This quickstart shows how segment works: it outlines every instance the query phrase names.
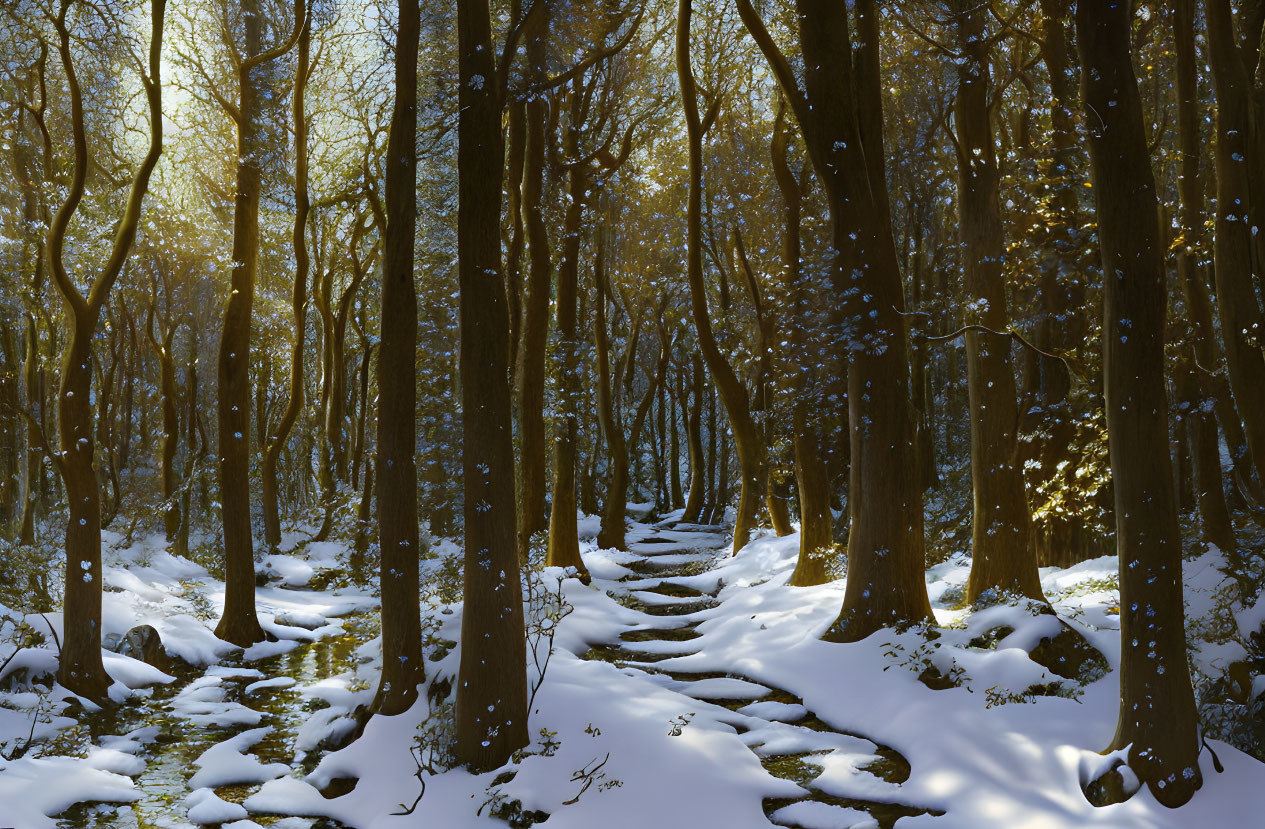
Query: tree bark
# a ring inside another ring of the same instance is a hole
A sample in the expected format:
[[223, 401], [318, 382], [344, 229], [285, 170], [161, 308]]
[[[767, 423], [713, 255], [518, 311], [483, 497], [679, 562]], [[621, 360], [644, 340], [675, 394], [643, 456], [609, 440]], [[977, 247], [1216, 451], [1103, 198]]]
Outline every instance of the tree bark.
[[1076, 15], [1087, 123], [1092, 123], [1089, 141], [1105, 287], [1103, 332], [1105, 400], [1120, 563], [1121, 635], [1121, 694], [1118, 727], [1111, 749], [1128, 748], [1128, 765], [1160, 803], [1173, 808], [1187, 802], [1201, 785], [1196, 708], [1188, 670], [1183, 618], [1181, 542], [1171, 468], [1163, 354], [1166, 299], [1157, 199], [1130, 45], [1131, 7], [1106, 0], [1079, 0]]
[[[881, 170], [882, 114], [880, 79], [871, 69], [855, 71], [847, 7], [821, 0], [797, 0], [798, 40], [805, 67], [803, 90], [785, 56], [778, 48], [749, 0], [738, 0], [738, 12], [769, 63], [799, 122], [814, 169], [826, 192], [831, 224], [831, 283], [840, 312], [834, 338], [844, 349], [848, 362], [848, 419], [850, 439], [848, 578], [842, 610], [828, 637], [844, 641], [858, 641], [886, 625], [932, 618], [924, 580], [923, 518], [913, 409], [910, 397], [903, 291], [890, 220], [886, 215], [886, 185]], [[873, 0], [857, 0], [855, 6], [869, 44], [876, 44], [877, 22]]]
[[[702, 433], [703, 381], [703, 369], [701, 356], [695, 351], [689, 373], [690, 381], [689, 392], [692, 402], [686, 415], [686, 428], [689, 462], [689, 478], [688, 495], [681, 521], [685, 523], [695, 523], [699, 522], [706, 497], [707, 487], [706, 461]], [[682, 383], [682, 399], [685, 400], [687, 396], [683, 378]]]
[[[220, 501], [223, 526], [225, 573], [225, 602], [223, 614], [215, 630], [216, 637], [246, 648], [266, 637], [256, 615], [254, 558], [249, 489], [250, 480], [250, 339], [259, 250], [259, 205], [262, 187], [260, 165], [268, 150], [260, 121], [261, 67], [290, 50], [294, 39], [265, 51], [262, 44], [264, 22], [259, 0], [242, 0], [246, 53], [237, 66], [239, 97], [234, 115], [238, 136], [238, 160], [233, 222], [233, 266], [218, 356], [218, 408]], [[302, 26], [303, 15], [296, 15], [295, 28]]]
[[1246, 5], [1237, 15], [1229, 0], [1204, 0], [1208, 40], [1208, 60], [1211, 66], [1217, 105], [1215, 156], [1217, 193], [1215, 224], [1215, 272], [1218, 310], [1227, 359], [1230, 386], [1258, 479], [1265, 482], [1265, 350], [1261, 349], [1265, 322], [1256, 288], [1265, 276], [1265, 238], [1253, 230], [1265, 223], [1265, 153], [1261, 123], [1265, 113], [1262, 90], [1265, 79], [1257, 69], [1262, 47], [1262, 18], [1259, 3]]
[[[548, 231], [544, 218], [543, 193], [545, 182], [546, 142], [551, 139], [546, 128], [549, 121], [549, 100], [540, 92], [527, 101], [524, 171], [521, 190], [528, 252], [528, 273], [521, 313], [521, 342], [517, 350], [514, 393], [519, 427], [519, 445], [517, 474], [517, 536], [520, 559], [526, 561], [532, 535], [549, 528], [545, 514], [547, 449], [544, 416], [545, 377], [552, 270]], [[525, 79], [529, 85], [541, 82], [547, 74], [549, 18], [550, 3], [532, 3], [523, 33], [527, 63]]]
[[783, 373], [787, 375], [792, 402], [792, 434], [800, 516], [800, 545], [796, 566], [789, 582], [792, 586], [812, 586], [829, 581], [828, 567], [833, 557], [833, 516], [830, 510], [829, 476], [820, 449], [820, 441], [808, 398], [812, 360], [806, 352], [807, 298], [800, 263], [802, 250], [801, 231], [802, 204], [808, 188], [806, 168], [798, 181], [786, 160], [788, 139], [784, 105], [779, 107], [771, 148], [772, 165], [783, 200], [782, 267], [786, 293], [791, 306]]
[[[986, 591], [1015, 592], [1044, 602], [1033, 544], [1031, 520], [1019, 457], [1017, 389], [1010, 358], [1010, 338], [969, 329], [966, 340], [973, 501], [972, 564], [965, 596], [973, 603]], [[1009, 328], [1005, 279], [1003, 271], [1004, 242], [1000, 204], [1000, 174], [992, 121], [990, 47], [986, 31], [987, 8], [968, 0], [955, 11], [959, 84], [954, 122], [957, 134], [959, 237], [964, 265], [967, 323], [1003, 332]]]
[[74, 162], [68, 193], [49, 228], [46, 243], [53, 280], [66, 305], [70, 337], [64, 355], [58, 400], [59, 454], [56, 463], [65, 483], [69, 515], [65, 545], [64, 632], [57, 679], [69, 690], [99, 703], [106, 701], [111, 680], [103, 668], [101, 644], [102, 589], [100, 490], [94, 469], [92, 386], [93, 340], [103, 307], [132, 250], [149, 181], [163, 148], [160, 72], [165, 0], [155, 0], [151, 5], [151, 35], [146, 76], [142, 78], [150, 121], [148, 149], [132, 180], [123, 214], [116, 229], [109, 257], [85, 297], [65, 269], [64, 252], [67, 229], [83, 198], [90, 159], [88, 151], [82, 93], [71, 52], [71, 36], [67, 15], [71, 3], [64, 0], [54, 24], [69, 93]]
[[517, 547], [510, 387], [507, 381], [508, 323], [499, 238], [504, 151], [501, 130], [504, 92], [494, 80], [499, 76], [493, 57], [488, 0], [468, 0], [458, 5], [459, 97], [458, 148], [458, 270], [460, 286], [460, 366], [463, 412], [463, 468], [465, 535], [465, 593], [456, 713], [456, 757], [477, 773], [500, 766], [528, 742], [524, 623]]
[[385, 221], [381, 311], [381, 336], [377, 367], [378, 413], [377, 509], [381, 570], [383, 670], [373, 708], [384, 715], [397, 715], [409, 709], [418, 697], [418, 686], [424, 679], [419, 599], [420, 567], [416, 457], [416, 420], [417, 302], [413, 271], [416, 213], [417, 58], [420, 33], [419, 0], [401, 0], [395, 58], [395, 98], [386, 159]]
[[[175, 365], [172, 348], [176, 327], [164, 324], [161, 341], [154, 330], [154, 318], [156, 308], [151, 310], [147, 322], [146, 337], [150, 347], [159, 361], [160, 375], [160, 392], [162, 400], [163, 432], [160, 456], [160, 490], [164, 503], [164, 529], [167, 542], [174, 546], [173, 554], [184, 556], [188, 550], [180, 547], [181, 509], [175, 498], [177, 483], [175, 463], [179, 440], [179, 419], [175, 373]], [[154, 305], [158, 303], [157, 290], [155, 286]]]
[[[625, 518], [628, 481], [628, 452], [622, 428], [616, 420], [612, 394], [606, 309], [608, 294], [605, 232], [600, 227], [597, 232], [595, 257], [593, 269], [596, 294], [594, 331], [596, 358], [598, 413], [607, 442], [610, 459], [609, 481], [597, 541], [599, 548], [626, 550], [625, 529]], [[639, 334], [639, 326], [634, 323], [631, 336]]]
[[583, 214], [587, 200], [588, 178], [584, 164], [578, 162], [578, 132], [584, 120], [576, 103], [586, 98], [578, 89], [573, 93], [572, 120], [564, 142], [567, 158], [574, 159], [569, 166], [569, 199], [564, 220], [564, 236], [557, 276], [556, 299], [556, 319], [559, 357], [558, 390], [561, 413], [554, 430], [552, 497], [546, 561], [549, 566], [574, 567], [585, 582], [590, 578], [579, 552], [575, 472], [578, 436], [577, 410], [580, 393], [580, 343], [578, 325], [578, 273]]
[[1205, 374], [1201, 382], [1196, 369], [1197, 364], [1211, 371], [1220, 364], [1209, 297], [1196, 260], [1204, 225], [1204, 186], [1200, 169], [1202, 138], [1199, 125], [1198, 73], [1195, 46], [1195, 0], [1173, 0], [1171, 20], [1176, 62], [1177, 119], [1179, 152], [1178, 188], [1180, 200], [1179, 220], [1183, 242], [1177, 251], [1177, 275], [1185, 299], [1190, 328], [1190, 340], [1177, 381], [1184, 404], [1184, 417], [1190, 425], [1195, 484], [1204, 540], [1231, 554], [1235, 548], [1234, 530], [1225, 498], [1216, 415], [1215, 379]]
[[[702, 140], [717, 115], [719, 102], [712, 102], [705, 116], [699, 116], [698, 94], [690, 59], [690, 24], [693, 10], [691, 0], [680, 0], [678, 16], [677, 47], [677, 68], [686, 120], [689, 148], [689, 192], [687, 206], [687, 276], [690, 288], [692, 314], [699, 347], [728, 415], [740, 464], [741, 487], [734, 531], [733, 551], [734, 555], [746, 545], [758, 518], [757, 511], [764, 493], [766, 449], [752, 417], [747, 391], [716, 342], [708, 310], [706, 290], [703, 280], [701, 211], [703, 169]], [[721, 463], [727, 464], [727, 458], [721, 458]]]

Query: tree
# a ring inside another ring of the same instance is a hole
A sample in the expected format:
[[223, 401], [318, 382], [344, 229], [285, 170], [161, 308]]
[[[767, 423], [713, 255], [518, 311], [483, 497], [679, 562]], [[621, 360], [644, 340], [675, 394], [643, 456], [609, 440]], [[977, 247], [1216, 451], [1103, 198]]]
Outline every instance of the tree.
[[1265, 83], [1257, 64], [1265, 46], [1264, 16], [1260, 2], [1248, 2], [1239, 14], [1229, 0], [1204, 0], [1208, 39], [1208, 60], [1211, 66], [1217, 103], [1215, 152], [1217, 208], [1215, 218], [1215, 273], [1219, 314], [1231, 389], [1258, 479], [1265, 481], [1265, 352], [1260, 345], [1265, 318], [1254, 286], [1265, 276], [1265, 238], [1252, 229], [1265, 224], [1265, 199], [1259, 196], [1265, 186], [1265, 152], [1260, 121], [1260, 102]]
[[291, 348], [289, 398], [280, 420], [263, 442], [261, 464], [261, 489], [266, 545], [273, 550], [281, 543], [280, 511], [277, 482], [277, 466], [281, 453], [304, 406], [304, 366], [306, 315], [308, 298], [307, 283], [310, 260], [306, 239], [310, 201], [308, 190], [308, 126], [304, 98], [311, 72], [310, 48], [311, 34], [311, 21], [305, 7], [305, 0], [297, 0], [295, 10], [295, 24], [299, 31], [297, 46], [298, 58], [293, 87], [293, 105], [295, 168], [295, 207], [292, 239], [296, 268], [293, 283], [292, 306], [294, 321], [294, 337]]
[[1194, 0], [1173, 0], [1170, 16], [1176, 61], [1177, 120], [1179, 151], [1178, 187], [1180, 199], [1179, 216], [1182, 238], [1177, 255], [1177, 271], [1189, 317], [1190, 335], [1177, 378], [1185, 418], [1190, 422], [1195, 484], [1204, 538], [1227, 552], [1235, 549], [1234, 531], [1225, 498], [1216, 415], [1217, 381], [1197, 368], [1218, 366], [1220, 362], [1213, 325], [1211, 300], [1197, 261], [1197, 251], [1204, 224], [1204, 183], [1200, 172], [1201, 148], [1195, 44]]
[[843, 606], [831, 636], [845, 640], [860, 640], [885, 625], [927, 619], [931, 614], [923, 577], [923, 515], [913, 412], [908, 386], [909, 368], [903, 293], [887, 203], [882, 144], [881, 80], [878, 71], [878, 25], [873, 0], [857, 0], [855, 8], [861, 48], [854, 50], [847, 8], [822, 0], [797, 0], [798, 43], [805, 68], [802, 90], [791, 64], [776, 44], [750, 0], [738, 0], [743, 21], [768, 62], [800, 126], [816, 176], [827, 193], [832, 250], [830, 277], [834, 300], [841, 308], [836, 337], [845, 350], [848, 367], [848, 415], [851, 463], [849, 485], [848, 581]]
[[954, 120], [958, 169], [959, 237], [964, 267], [967, 320], [973, 327], [965, 331], [971, 439], [971, 477], [974, 502], [972, 528], [972, 564], [966, 599], [973, 602], [986, 590], [1014, 591], [1043, 601], [1033, 544], [1030, 515], [1019, 457], [1018, 436], [1019, 416], [1016, 386], [1010, 358], [1010, 337], [1004, 334], [1009, 325], [1003, 265], [1004, 241], [1000, 200], [1000, 173], [993, 127], [994, 92], [990, 71], [991, 50], [996, 39], [986, 33], [987, 6], [968, 0], [954, 6], [959, 87]]
[[828, 473], [821, 454], [819, 431], [810, 407], [809, 393], [812, 370], [810, 358], [805, 352], [808, 347], [808, 287], [801, 270], [801, 213], [810, 183], [807, 166], [797, 176], [788, 163], [788, 134], [784, 101], [780, 101], [771, 146], [771, 161], [784, 203], [782, 250], [785, 290], [790, 302], [790, 321], [785, 360], [792, 411], [792, 431], [801, 523], [799, 556], [789, 584], [797, 586], [810, 586], [828, 581], [827, 569], [833, 545], [833, 518], [831, 514]]
[[[756, 521], [758, 505], [764, 494], [767, 457], [762, 437], [755, 425], [747, 392], [729, 361], [719, 347], [712, 329], [703, 277], [702, 246], [703, 138], [714, 123], [722, 100], [715, 96], [710, 99], [706, 113], [699, 115], [698, 93], [690, 58], [690, 26], [693, 10], [691, 1], [683, 0], [679, 6], [677, 42], [678, 79], [684, 106], [690, 157], [687, 215], [687, 255], [686, 270], [691, 299], [691, 307], [699, 348], [730, 419], [740, 466], [742, 481], [734, 532], [733, 550], [735, 554], [746, 545]], [[727, 464], [727, 453], [722, 453], [723, 462]]]
[[1120, 575], [1121, 635], [1121, 694], [1118, 726], [1111, 748], [1128, 750], [1128, 765], [1161, 803], [1172, 808], [1187, 802], [1201, 785], [1195, 703], [1187, 663], [1183, 615], [1181, 543], [1169, 450], [1168, 411], [1164, 380], [1165, 273], [1159, 237], [1158, 200], [1149, 158], [1141, 101], [1133, 68], [1130, 38], [1131, 7], [1106, 0], [1080, 0], [1075, 12], [1086, 117], [1092, 121], [1089, 142], [1104, 279], [1103, 351], [1105, 400], [1115, 504]]
[[460, 361], [463, 417], [464, 557], [465, 593], [456, 713], [457, 759], [478, 772], [497, 767], [528, 742], [525, 648], [513, 479], [514, 462], [508, 373], [508, 315], [501, 271], [499, 232], [504, 151], [501, 127], [507, 69], [516, 36], [512, 31], [498, 68], [492, 49], [490, 13], [487, 0], [469, 0], [458, 5], [459, 101], [458, 142], [458, 267], [460, 287], [461, 354]]
[[233, 215], [232, 254], [233, 266], [218, 355], [218, 397], [219, 473], [226, 584], [224, 610], [215, 632], [218, 637], [243, 648], [266, 638], [255, 610], [255, 578], [249, 495], [251, 386], [249, 369], [252, 312], [256, 287], [259, 253], [259, 212], [262, 166], [267, 150], [261, 117], [261, 68], [289, 52], [303, 31], [306, 14], [304, 0], [296, 0], [293, 33], [270, 49], [263, 49], [264, 17], [259, 0], [241, 0], [244, 35], [244, 54], [239, 54], [233, 34], [226, 32], [237, 74], [238, 94], [236, 105], [217, 95], [217, 99], [237, 127], [237, 174]]
[[416, 701], [417, 687], [424, 677], [419, 599], [419, 543], [415, 439], [417, 308], [413, 269], [416, 201], [417, 59], [421, 16], [417, 0], [401, 0], [395, 54], [395, 99], [386, 160], [385, 218], [380, 345], [377, 369], [378, 399], [378, 519], [381, 573], [384, 666], [374, 708], [385, 715], [402, 713]]
[[70, 332], [64, 357], [58, 403], [60, 453], [55, 461], [65, 483], [70, 513], [66, 533], [66, 566], [64, 610], [64, 636], [58, 674], [59, 681], [71, 691], [98, 702], [106, 700], [109, 683], [101, 658], [102, 567], [101, 560], [101, 499], [94, 464], [92, 389], [93, 343], [102, 311], [115, 283], [126, 264], [136, 238], [144, 198], [163, 147], [162, 89], [160, 77], [165, 1], [151, 2], [151, 32], [147, 63], [139, 66], [149, 118], [149, 141], [146, 154], [133, 175], [128, 197], [106, 262], [100, 268], [85, 297], [67, 271], [65, 256], [66, 234], [83, 198], [90, 160], [85, 124], [84, 100], [73, 54], [71, 0], [62, 0], [54, 22], [58, 40], [57, 47], [69, 92], [74, 160], [69, 189], [50, 226], [46, 243], [53, 281], [66, 304]]

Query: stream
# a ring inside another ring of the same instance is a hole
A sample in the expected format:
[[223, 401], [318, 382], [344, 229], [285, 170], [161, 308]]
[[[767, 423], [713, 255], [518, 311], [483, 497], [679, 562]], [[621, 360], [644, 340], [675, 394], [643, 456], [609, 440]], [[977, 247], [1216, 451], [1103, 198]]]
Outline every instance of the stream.
[[[375, 611], [361, 611], [332, 619], [346, 631], [314, 641], [301, 641], [286, 653], [248, 662], [229, 660], [203, 669], [175, 661], [169, 671], [177, 680], [133, 697], [117, 709], [85, 717], [84, 726], [71, 730], [78, 745], [63, 753], [86, 753], [90, 745], [107, 747], [118, 738], [130, 736], [144, 745], [139, 755], [146, 767], [132, 779], [141, 798], [131, 804], [79, 803], [62, 814], [57, 825], [64, 828], [107, 827], [122, 829], [183, 829], [196, 825], [188, 820], [186, 797], [193, 792], [189, 782], [199, 768], [194, 764], [208, 749], [251, 730], [270, 729], [242, 753], [263, 765], [277, 764], [288, 767], [290, 776], [302, 777], [314, 769], [322, 754], [319, 749], [304, 752], [298, 746], [300, 730], [327, 702], [301, 693], [304, 686], [355, 670], [358, 665], [357, 647], [378, 634], [379, 618]], [[328, 819], [250, 813], [249, 819], [260, 825], [291, 829], [343, 829], [342, 824]], [[259, 781], [210, 786], [220, 799], [238, 805], [261, 788]]]

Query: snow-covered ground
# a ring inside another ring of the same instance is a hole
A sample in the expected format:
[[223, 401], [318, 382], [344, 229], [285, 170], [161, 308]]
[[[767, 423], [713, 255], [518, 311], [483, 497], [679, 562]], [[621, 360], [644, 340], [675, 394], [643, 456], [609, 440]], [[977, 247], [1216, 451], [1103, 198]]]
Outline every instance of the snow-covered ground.
[[[99, 727], [77, 737], [58, 696], [27, 687], [0, 696], [0, 736], [7, 754], [35, 724], [36, 743], [21, 759], [0, 760], [0, 826], [136, 826], [138, 810], [151, 824], [308, 827], [316, 816], [354, 827], [476, 827], [543, 819], [549, 827], [767, 827], [771, 823], [809, 827], [878, 826], [898, 816], [901, 827], [1139, 827], [1255, 827], [1265, 811], [1265, 765], [1223, 743], [1211, 741], [1225, 772], [1202, 753], [1203, 788], [1186, 807], [1165, 810], [1144, 789], [1122, 804], [1097, 809], [1086, 802], [1080, 785], [1105, 761], [1097, 753], [1114, 735], [1117, 700], [1118, 625], [1113, 557], [1041, 573], [1059, 620], [1018, 603], [956, 610], [970, 561], [958, 556], [926, 572], [939, 627], [880, 633], [854, 645], [821, 642], [843, 599], [844, 579], [814, 588], [788, 588], [799, 539], [761, 536], [733, 557], [722, 530], [633, 524], [628, 553], [584, 547], [593, 585], [562, 580], [563, 613], [530, 721], [533, 744], [507, 767], [481, 776], [443, 766], [452, 713], [443, 689], [458, 665], [461, 606], [430, 597], [426, 693], [406, 715], [370, 719], [362, 737], [339, 751], [323, 750], [354, 727], [350, 713], [371, 699], [378, 669], [372, 593], [362, 588], [308, 590], [315, 574], [345, 565], [347, 551], [335, 544], [313, 545], [266, 560], [271, 585], [259, 590], [260, 617], [279, 640], [242, 653], [211, 635], [223, 590], [201, 567], [163, 552], [155, 540], [107, 553], [106, 635], [151, 623], [172, 653], [198, 666], [170, 677], [130, 658], [110, 655], [106, 666], [120, 684], [137, 689], [123, 707], [145, 715], [109, 715], [128, 728]], [[1057, 676], [1030, 658], [1030, 650], [1067, 624], [1105, 655], [1107, 671], [1085, 683]], [[1204, 618], [1224, 601], [1226, 585], [1215, 550], [1186, 565], [1191, 617]], [[1234, 637], [1202, 644], [1192, 661], [1210, 675], [1243, 656]], [[52, 644], [26, 650], [13, 661], [30, 676], [55, 666]], [[537, 585], [537, 631], [551, 627], [540, 619], [561, 573], [547, 570]], [[1263, 602], [1238, 615], [1244, 634], [1265, 615]], [[53, 817], [80, 800], [138, 805], [78, 807], [62, 819]], [[37, 631], [59, 623], [50, 613], [25, 619]], [[528, 682], [537, 684], [539, 672], [529, 657]], [[550, 643], [535, 636], [541, 661]]]

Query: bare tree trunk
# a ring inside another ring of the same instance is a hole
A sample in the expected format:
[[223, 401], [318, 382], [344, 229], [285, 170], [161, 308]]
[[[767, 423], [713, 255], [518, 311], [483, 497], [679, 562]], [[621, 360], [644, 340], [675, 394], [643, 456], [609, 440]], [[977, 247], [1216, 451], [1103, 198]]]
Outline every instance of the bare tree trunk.
[[[148, 344], [158, 358], [160, 370], [160, 392], [162, 400], [163, 428], [160, 467], [160, 489], [164, 504], [164, 529], [167, 542], [174, 546], [173, 553], [177, 555], [186, 555], [187, 549], [179, 547], [181, 520], [180, 504], [174, 498], [177, 486], [175, 464], [179, 440], [179, 420], [174, 359], [172, 355], [172, 346], [176, 327], [164, 324], [161, 342], [154, 330], [154, 315], [157, 308], [151, 308], [147, 323], [146, 333]], [[157, 287], [155, 286], [153, 302], [156, 307], [158, 302]]]
[[69, 512], [65, 546], [64, 633], [57, 679], [70, 691], [100, 703], [106, 701], [110, 679], [103, 667], [101, 645], [102, 584], [100, 491], [94, 469], [92, 389], [93, 340], [104, 304], [132, 249], [149, 180], [163, 148], [160, 66], [165, 6], [164, 0], [151, 3], [151, 36], [148, 59], [148, 76], [143, 79], [150, 122], [148, 150], [133, 179], [124, 211], [116, 229], [109, 259], [99, 272], [87, 295], [82, 294], [64, 267], [65, 235], [84, 195], [89, 159], [81, 90], [73, 60], [67, 14], [70, 4], [64, 1], [54, 23], [58, 36], [58, 48], [69, 89], [74, 165], [69, 190], [47, 233], [47, 251], [55, 284], [67, 306], [70, 336], [65, 352], [58, 403], [60, 451], [56, 462], [66, 486]]
[[487, 0], [469, 0], [458, 5], [459, 95], [458, 156], [458, 261], [461, 331], [460, 369], [463, 409], [463, 467], [465, 534], [465, 608], [462, 621], [462, 648], [456, 709], [456, 758], [477, 772], [501, 766], [515, 750], [528, 744], [524, 627], [516, 533], [511, 401], [507, 380], [508, 324], [499, 239], [504, 152], [501, 129], [504, 91], [491, 80], [498, 77], [492, 49], [490, 13]]
[[[972, 564], [966, 592], [968, 602], [975, 602], [984, 591], [1015, 592], [1043, 602], [1018, 444], [1019, 413], [1016, 384], [1010, 358], [1010, 338], [969, 329], [966, 340], [973, 497]], [[988, 10], [968, 0], [959, 5], [954, 15], [959, 55], [957, 62], [959, 83], [954, 122], [957, 134], [959, 237], [964, 261], [967, 322], [1000, 332], [1009, 328], [1005, 279], [1003, 272], [1004, 242], [1000, 204], [1000, 174], [992, 122], [991, 46], [985, 30]]]
[[1261, 108], [1262, 86], [1265, 82], [1258, 68], [1264, 34], [1259, 13], [1237, 13], [1229, 0], [1204, 0], [1208, 39], [1208, 59], [1211, 64], [1217, 103], [1215, 158], [1216, 164], [1217, 200], [1215, 232], [1215, 273], [1219, 315], [1235, 405], [1244, 426], [1247, 445], [1259, 480], [1265, 481], [1265, 351], [1261, 347], [1261, 332], [1265, 330], [1265, 320], [1255, 287], [1265, 276], [1265, 238], [1252, 229], [1265, 223], [1265, 151], [1262, 147]]
[[[259, 204], [261, 193], [261, 161], [266, 152], [260, 119], [260, 67], [282, 55], [293, 46], [293, 39], [265, 52], [262, 45], [264, 22], [258, 0], [242, 0], [246, 54], [237, 67], [239, 94], [235, 117], [238, 134], [238, 167], [233, 223], [233, 267], [218, 356], [218, 391], [219, 470], [226, 584], [224, 612], [214, 632], [220, 638], [245, 648], [266, 638], [255, 610], [255, 576], [249, 488], [250, 480], [250, 354], [251, 322], [258, 265], [259, 241]], [[305, 15], [298, 14], [295, 21], [296, 37]], [[302, 0], [295, 5], [302, 10]]]
[[[517, 538], [520, 558], [525, 561], [532, 535], [548, 528], [545, 514], [547, 449], [544, 418], [545, 373], [552, 271], [548, 232], [544, 217], [543, 194], [545, 183], [545, 166], [549, 103], [544, 94], [535, 94], [526, 105], [526, 124], [524, 174], [521, 189], [528, 253], [528, 274], [522, 308], [521, 341], [518, 347], [514, 390], [519, 428], [519, 442], [517, 488]], [[528, 84], [537, 83], [546, 78], [550, 3], [532, 3], [524, 33], [527, 65], [524, 76]]]
[[[682, 518], [682, 523], [694, 523], [699, 521], [707, 497], [708, 479], [704, 447], [702, 436], [703, 370], [701, 356], [695, 351], [689, 373], [692, 402], [686, 417], [686, 430], [689, 459], [689, 478], [688, 496]], [[684, 379], [682, 379], [682, 400], [686, 397]]]
[[[606, 237], [603, 228], [597, 230], [595, 259], [593, 268], [596, 293], [594, 333], [597, 369], [598, 412], [609, 448], [610, 462], [609, 480], [597, 542], [600, 548], [626, 550], [625, 527], [626, 498], [628, 483], [628, 451], [623, 432], [615, 417], [611, 384], [611, 372], [609, 364], [609, 339], [607, 329], [606, 307], [608, 292], [606, 262]], [[632, 336], [638, 336], [639, 326], [633, 325]]]
[[1204, 540], [1231, 554], [1236, 549], [1234, 531], [1224, 494], [1219, 439], [1215, 409], [1216, 392], [1213, 378], [1208, 377], [1201, 382], [1196, 373], [1195, 362], [1210, 370], [1220, 364], [1213, 325], [1211, 304], [1196, 259], [1197, 240], [1202, 236], [1205, 219], [1203, 206], [1204, 190], [1200, 169], [1202, 141], [1199, 125], [1197, 69], [1195, 47], [1195, 0], [1173, 0], [1171, 22], [1177, 62], [1176, 87], [1178, 112], [1180, 225], [1184, 241], [1177, 252], [1177, 270], [1189, 318], [1191, 343], [1185, 351], [1177, 382], [1190, 428], [1195, 482]]
[[281, 544], [280, 508], [277, 490], [277, 465], [304, 404], [304, 356], [306, 349], [307, 283], [310, 260], [306, 237], [309, 210], [307, 141], [308, 127], [305, 112], [304, 99], [310, 68], [310, 21], [306, 18], [305, 0], [297, 0], [295, 25], [300, 28], [298, 43], [298, 58], [293, 91], [293, 107], [295, 163], [295, 209], [292, 242], [296, 266], [293, 285], [292, 304], [294, 326], [290, 365], [290, 385], [287, 404], [275, 430], [264, 443], [261, 462], [262, 502], [265, 530], [265, 545], [274, 550]]
[[[848, 355], [848, 423], [851, 432], [848, 555], [849, 576], [841, 614], [828, 635], [835, 640], [856, 641], [887, 625], [932, 617], [925, 587], [922, 504], [913, 409], [908, 388], [908, 346], [903, 317], [903, 290], [886, 202], [886, 181], [882, 175], [881, 94], [875, 49], [862, 50], [861, 66], [855, 67], [848, 15], [833, 4], [797, 0], [799, 47], [804, 60], [804, 89], [749, 0], [738, 0], [738, 12], [767, 59], [800, 124], [815, 172], [826, 190], [831, 217], [833, 290], [841, 307], [839, 332], [832, 332]], [[863, 43], [878, 44], [878, 26], [873, 0], [855, 0], [856, 15]]]
[[1162, 804], [1173, 808], [1186, 803], [1201, 785], [1196, 708], [1188, 670], [1183, 618], [1181, 542], [1169, 452], [1167, 400], [1164, 379], [1164, 334], [1166, 298], [1156, 190], [1151, 169], [1141, 102], [1130, 56], [1131, 7], [1106, 0], [1079, 0], [1076, 17], [1087, 118], [1097, 125], [1089, 138], [1105, 288], [1103, 332], [1105, 399], [1120, 562], [1121, 612], [1121, 696], [1117, 731], [1111, 749], [1128, 749], [1128, 766]]
[[419, 599], [420, 567], [416, 457], [416, 388], [417, 304], [414, 271], [415, 216], [416, 209], [417, 59], [421, 16], [417, 0], [402, 0], [399, 5], [399, 20], [395, 58], [395, 100], [386, 159], [385, 225], [381, 309], [381, 343], [377, 365], [378, 405], [378, 519], [382, 605], [383, 671], [374, 703], [375, 710], [388, 716], [408, 711], [418, 697], [418, 686], [424, 679]]
[[[699, 115], [698, 94], [690, 59], [690, 25], [692, 14], [692, 0], [682, 0], [679, 4], [677, 40], [677, 68], [686, 120], [690, 154], [689, 189], [687, 208], [687, 274], [690, 287], [692, 313], [700, 351], [721, 397], [732, 429], [740, 465], [741, 489], [734, 530], [733, 550], [735, 554], [746, 545], [758, 519], [757, 511], [763, 495], [767, 462], [766, 449], [752, 417], [747, 392], [715, 340], [707, 306], [706, 290], [703, 282], [701, 221], [703, 166], [702, 140], [718, 113], [719, 100], [710, 101], [707, 114]], [[722, 478], [727, 481], [727, 457], [721, 457]]]
[[[572, 161], [569, 165], [569, 200], [564, 220], [562, 251], [557, 274], [556, 301], [556, 319], [560, 359], [558, 391], [561, 413], [554, 430], [553, 455], [552, 506], [550, 517], [546, 561], [549, 566], [574, 567], [585, 582], [589, 580], [588, 572], [579, 552], [576, 500], [575, 473], [578, 434], [577, 409], [579, 403], [580, 343], [577, 319], [578, 309], [578, 276], [582, 223], [589, 185], [585, 165]], [[578, 104], [586, 98], [577, 92], [572, 98], [572, 122], [566, 131], [564, 150], [570, 160], [578, 157], [578, 131], [583, 121]]]
[[783, 339], [787, 342], [783, 373], [787, 375], [792, 396], [792, 433], [801, 525], [800, 544], [796, 567], [789, 582], [792, 586], [809, 586], [825, 583], [829, 578], [828, 567], [833, 557], [833, 517], [830, 510], [829, 474], [821, 454], [819, 437], [808, 398], [813, 361], [806, 353], [807, 291], [800, 268], [802, 203], [809, 185], [807, 168], [797, 180], [787, 161], [787, 136], [784, 107], [780, 105], [771, 146], [772, 165], [782, 195], [784, 207], [782, 242], [783, 276], [791, 307], [789, 330]]

